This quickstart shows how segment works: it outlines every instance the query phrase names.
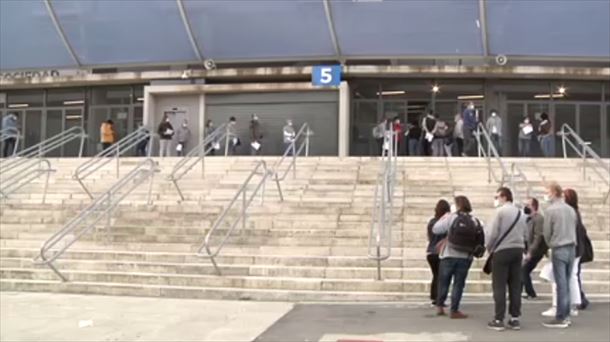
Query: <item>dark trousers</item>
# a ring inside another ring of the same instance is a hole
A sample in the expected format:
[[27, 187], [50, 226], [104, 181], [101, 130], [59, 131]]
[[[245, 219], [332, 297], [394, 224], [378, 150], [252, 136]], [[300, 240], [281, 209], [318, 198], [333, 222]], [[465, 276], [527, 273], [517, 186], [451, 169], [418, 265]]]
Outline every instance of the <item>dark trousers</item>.
[[581, 304], [581, 308], [585, 308], [588, 307], [589, 303], [588, 299], [587, 299], [582, 285], [581, 276], [582, 262], [579, 262], [578, 267], [578, 274], [577, 272], [579, 286], [580, 290]]
[[141, 142], [137, 145], [136, 152], [137, 156], [139, 157], [143, 157], [147, 155], [147, 142]]
[[464, 144], [464, 140], [461, 138], [455, 138], [454, 140], [456, 148], [456, 152], [457, 152], [456, 156], [461, 156], [463, 152]]
[[509, 313], [512, 317], [517, 318], [521, 316], [521, 289], [522, 283], [521, 279], [522, 271], [522, 259], [523, 249], [519, 248], [512, 248], [498, 251], [494, 253], [492, 263], [492, 282], [493, 294], [495, 305], [495, 319], [503, 322], [506, 311], [506, 291], [507, 285], [509, 290]]
[[13, 155], [14, 150], [16, 142], [16, 138], [8, 138], [4, 141], [3, 156], [4, 157], [8, 157]]
[[464, 144], [465, 144], [463, 153], [464, 153], [468, 156], [473, 156], [477, 155], [477, 150], [476, 152], [477, 144], [477, 143], [476, 139], [474, 135], [474, 130], [465, 127], [464, 130]]
[[432, 155], [432, 142], [428, 141], [427, 139], [423, 139], [422, 142], [422, 146], [423, 154], [424, 156], [428, 156]]
[[536, 267], [540, 261], [543, 257], [543, 255], [538, 256], [532, 256], [531, 259], [527, 260], [522, 267], [522, 290], [524, 290], [528, 296], [534, 298], [538, 296], [533, 286], [531, 277], [531, 273]]
[[440, 260], [438, 254], [427, 254], [427, 261], [429, 265], [432, 274], [432, 278], [430, 292], [430, 299], [434, 302], [436, 302], [438, 291], [438, 277]]
[[455, 258], [443, 258], [440, 262], [438, 285], [438, 294], [436, 304], [438, 306], [444, 306], [448, 294], [449, 286], [453, 277], [453, 285], [451, 297], [451, 312], [455, 312], [459, 311], [459, 306], [462, 296], [468, 272], [472, 262], [472, 259]]
[[382, 156], [384, 153], [383, 146], [384, 140], [384, 138], [376, 138], [377, 156]]

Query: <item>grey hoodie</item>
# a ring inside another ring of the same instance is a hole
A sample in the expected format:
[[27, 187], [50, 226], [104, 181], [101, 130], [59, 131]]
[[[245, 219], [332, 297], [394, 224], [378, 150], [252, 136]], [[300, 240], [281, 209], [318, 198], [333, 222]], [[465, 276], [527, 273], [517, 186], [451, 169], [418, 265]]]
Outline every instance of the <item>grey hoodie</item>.
[[190, 140], [191, 134], [190, 130], [187, 125], [186, 127], [182, 125], [178, 128], [176, 138], [177, 136], [177, 141], [181, 143], [186, 143]]
[[520, 210], [512, 203], [508, 202], [496, 209], [496, 213], [490, 225], [489, 230], [486, 235], [488, 237], [486, 245], [487, 250], [491, 252], [495, 252], [506, 249], [511, 249], [516, 248], [525, 249], [525, 243], [527, 231], [526, 216], [522, 212], [517, 222], [510, 232], [498, 247], [494, 246], [501, 237], [502, 237], [515, 221]]
[[565, 203], [563, 199], [554, 198], [551, 202], [550, 206], [545, 210], [544, 226], [543, 227], [544, 237], [547, 244], [551, 249], [571, 245], [576, 245], [577, 241], [576, 236], [577, 217], [574, 209]]
[[[441, 218], [434, 224], [432, 229], [432, 233], [436, 235], [441, 235], [448, 234], [452, 226], [458, 215], [457, 213], [452, 213]], [[454, 258], [471, 259], [473, 258], [472, 254], [454, 249], [449, 242], [447, 243], [445, 248], [441, 252], [440, 259], [449, 258]], [[479, 220], [477, 218], [473, 217], [475, 220]]]

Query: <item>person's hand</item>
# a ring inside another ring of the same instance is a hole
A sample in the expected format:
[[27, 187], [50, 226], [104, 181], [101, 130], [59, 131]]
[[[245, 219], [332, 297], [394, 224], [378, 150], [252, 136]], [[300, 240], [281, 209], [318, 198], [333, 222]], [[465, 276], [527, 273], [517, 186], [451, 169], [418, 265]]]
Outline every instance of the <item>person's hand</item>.
[[524, 259], [525, 261], [529, 261], [531, 258], [531, 252], [530, 254], [529, 252], [525, 254]]

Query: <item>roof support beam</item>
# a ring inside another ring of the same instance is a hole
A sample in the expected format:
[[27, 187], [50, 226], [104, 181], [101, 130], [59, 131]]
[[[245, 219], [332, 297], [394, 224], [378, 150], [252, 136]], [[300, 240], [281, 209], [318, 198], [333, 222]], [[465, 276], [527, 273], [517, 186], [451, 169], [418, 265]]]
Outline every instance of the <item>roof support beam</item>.
[[177, 5], [180, 13], [181, 18], [188, 36], [190, 42], [193, 50], [198, 60], [203, 64], [204, 59], [199, 45], [195, 38], [189, 21], [182, 0], [176, 0]]
[[487, 25], [486, 0], [479, 0], [479, 12], [480, 24], [481, 36], [483, 48], [483, 52], [485, 57], [489, 57], [489, 45]]
[[345, 60], [342, 55], [337, 36], [333, 20], [332, 13], [330, 5], [330, 0], [324, 0], [323, 4], [324, 4], [325, 13], [327, 21], [328, 28], [330, 33], [332, 42], [335, 50], [335, 57], [341, 64], [345, 64]]
[[62, 40], [66, 49], [67, 49], [72, 58], [78, 67], [82, 67], [82, 64], [68, 40], [62, 27], [61, 26], [51, 3], [50, 0], [44, 0], [45, 5], [49, 15], [58, 34]]

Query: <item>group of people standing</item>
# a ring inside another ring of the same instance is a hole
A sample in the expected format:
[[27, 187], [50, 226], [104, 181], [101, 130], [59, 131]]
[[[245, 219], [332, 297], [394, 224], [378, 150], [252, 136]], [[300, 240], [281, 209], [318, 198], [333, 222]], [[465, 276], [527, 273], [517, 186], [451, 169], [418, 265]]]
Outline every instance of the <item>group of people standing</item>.
[[[548, 183], [545, 201], [548, 205], [542, 216], [537, 198], [530, 198], [523, 209], [514, 204], [512, 191], [505, 187], [498, 188], [494, 198], [495, 215], [487, 229], [483, 228], [482, 221], [472, 215], [472, 208], [467, 197], [458, 195], [451, 206], [447, 200], [438, 200], [434, 214], [427, 226], [428, 243], [427, 258], [432, 274], [430, 298], [438, 316], [444, 316], [449, 287], [453, 279], [449, 316], [453, 319], [464, 319], [469, 317], [460, 311], [460, 303], [473, 258], [480, 258], [487, 251], [488, 255], [483, 272], [491, 275], [495, 312], [492, 320], [487, 325], [492, 330], [520, 329], [521, 299], [534, 299], [538, 296], [531, 281], [531, 274], [541, 260], [550, 253], [550, 262], [541, 270], [541, 277], [552, 283], [553, 293], [552, 307], [541, 315], [553, 318], [542, 325], [549, 328], [568, 328], [572, 323], [571, 318], [578, 315], [578, 310], [585, 310], [589, 304], [582, 287], [581, 276], [581, 264], [593, 261], [593, 249], [579, 211], [577, 193], [572, 189], [563, 190], [558, 183]], [[509, 300], [508, 312], [510, 317], [505, 325], [507, 288]]]
[[[430, 109], [421, 120], [415, 120], [403, 125], [399, 117], [389, 118], [384, 119], [375, 126], [372, 133], [377, 142], [378, 154], [383, 153], [383, 131], [390, 129], [395, 132], [398, 155], [421, 156], [476, 156], [478, 126], [481, 121], [479, 112], [471, 101], [462, 113], [456, 113], [451, 124], [441, 119], [438, 113]], [[519, 125], [518, 143], [519, 155], [525, 157], [532, 156], [532, 144], [536, 141], [540, 142], [540, 147], [544, 156], [552, 158], [555, 154], [555, 143], [553, 127], [547, 113], [542, 113], [536, 129], [527, 114]], [[498, 154], [502, 155], [502, 148], [503, 122], [496, 109], [492, 109], [484, 125], [490, 139]]]

